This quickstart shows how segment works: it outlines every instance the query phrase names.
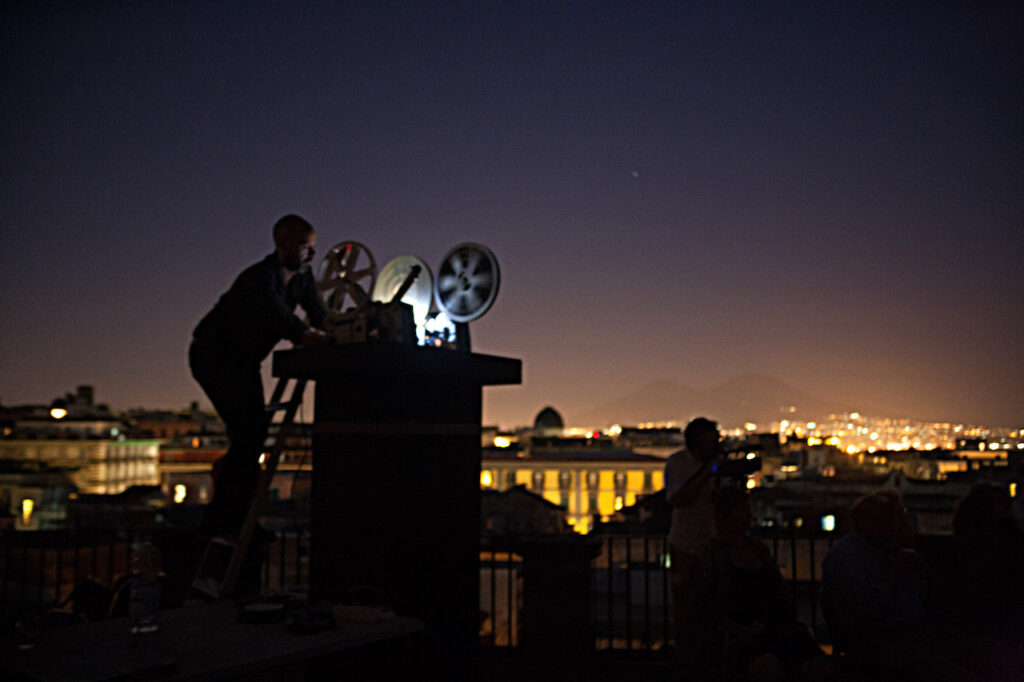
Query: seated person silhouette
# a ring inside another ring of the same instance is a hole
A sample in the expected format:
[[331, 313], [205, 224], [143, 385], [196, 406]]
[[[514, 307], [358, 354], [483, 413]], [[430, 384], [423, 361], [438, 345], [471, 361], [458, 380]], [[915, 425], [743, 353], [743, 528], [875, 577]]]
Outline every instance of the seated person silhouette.
[[1004, 488], [987, 482], [974, 485], [956, 506], [952, 522], [956, 551], [955, 579], [951, 583], [951, 599], [954, 603], [955, 622], [969, 633], [1008, 642], [1024, 643], [1024, 533], [1013, 515], [1010, 496]]
[[806, 628], [796, 621], [793, 603], [773, 558], [763, 544], [749, 535], [752, 518], [749, 495], [745, 490], [733, 487], [719, 489], [714, 502], [714, 514], [717, 533], [706, 545], [699, 559], [701, 581], [698, 613], [706, 642], [702, 649], [705, 677], [711, 679], [744, 679], [756, 682], [797, 679], [810, 680], [832, 679], [835, 673], [834, 663], [819, 648]]
[[910, 547], [913, 539], [901, 496], [895, 490], [879, 490], [862, 497], [851, 507], [852, 531], [834, 544], [823, 561], [823, 596], [829, 604], [829, 626], [841, 641], [848, 661], [887, 679], [966, 681], [991, 678], [983, 670], [980, 652], [956, 630], [929, 621], [923, 598], [925, 565], [920, 555]]

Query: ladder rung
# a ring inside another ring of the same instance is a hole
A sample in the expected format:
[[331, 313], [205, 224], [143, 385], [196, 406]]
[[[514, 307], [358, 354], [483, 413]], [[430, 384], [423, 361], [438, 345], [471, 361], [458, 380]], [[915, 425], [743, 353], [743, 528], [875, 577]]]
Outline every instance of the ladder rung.
[[[259, 486], [250, 502], [248, 514], [239, 538], [211, 537], [191, 585], [191, 590], [219, 599], [224, 594], [230, 594], [234, 589], [244, 555], [250, 545], [259, 507], [266, 499], [272, 475], [285, 448], [285, 442], [290, 435], [296, 412], [302, 401], [302, 395], [306, 385], [306, 379], [296, 380], [290, 400], [279, 402], [289, 379], [279, 379], [270, 402], [265, 409], [268, 413], [286, 411], [276, 434], [268, 434], [264, 442], [266, 458], [261, 457], [267, 468], [261, 473]], [[208, 575], [210, 564], [214, 562], [210, 549], [214, 544], [231, 550], [223, 578], [219, 580]]]
[[221, 583], [215, 579], [210, 577], [203, 578], [196, 578], [192, 584], [192, 588], [197, 591], [208, 595], [215, 598], [219, 598], [221, 590]]
[[237, 540], [232, 538], [219, 536], [215, 537], [212, 537], [209, 541], [210, 544], [215, 544], [230, 548], [237, 548], [239, 544]]
[[273, 412], [282, 411], [287, 409], [293, 405], [298, 406], [302, 401], [286, 401], [288, 402], [271, 403], [267, 404], [265, 410], [268, 412]]

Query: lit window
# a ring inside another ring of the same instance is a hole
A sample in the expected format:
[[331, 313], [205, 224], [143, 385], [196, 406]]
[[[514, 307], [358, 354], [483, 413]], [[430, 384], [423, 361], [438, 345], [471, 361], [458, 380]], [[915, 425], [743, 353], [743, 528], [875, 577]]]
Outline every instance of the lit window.
[[821, 529], [827, 532], [831, 532], [835, 530], [836, 524], [836, 519], [834, 515], [829, 514], [821, 517]]
[[22, 520], [24, 526], [29, 526], [34, 507], [34, 500], [30, 498], [26, 498], [22, 500]]
[[493, 477], [490, 471], [485, 470], [481, 472], [480, 483], [482, 487], [490, 487], [493, 483]]
[[187, 487], [183, 484], [176, 484], [174, 490], [174, 502], [177, 504], [181, 504], [185, 500], [187, 493]]

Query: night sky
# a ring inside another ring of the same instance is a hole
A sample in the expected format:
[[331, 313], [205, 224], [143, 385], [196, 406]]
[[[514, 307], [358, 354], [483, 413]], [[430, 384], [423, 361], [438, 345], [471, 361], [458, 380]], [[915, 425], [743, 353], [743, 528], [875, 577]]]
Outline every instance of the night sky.
[[203, 396], [186, 369], [191, 329], [242, 269], [271, 251], [270, 227], [284, 213], [297, 212], [318, 227], [320, 254], [344, 239], [367, 244], [380, 266], [399, 254], [419, 255], [435, 270], [450, 247], [467, 240], [489, 245], [502, 267], [501, 291], [491, 311], [471, 325], [474, 351], [523, 358], [524, 384], [486, 389], [484, 421], [508, 427], [527, 423], [548, 403], [572, 418], [657, 379], [706, 388], [745, 373], [766, 374], [827, 400], [871, 406], [894, 416], [1012, 426], [1024, 425], [1024, 16], [1021, 2], [448, 2], [64, 3], [7, 1], [2, 8], [2, 171], [0, 175], [0, 403], [47, 402], [86, 382], [112, 407], [182, 407]]

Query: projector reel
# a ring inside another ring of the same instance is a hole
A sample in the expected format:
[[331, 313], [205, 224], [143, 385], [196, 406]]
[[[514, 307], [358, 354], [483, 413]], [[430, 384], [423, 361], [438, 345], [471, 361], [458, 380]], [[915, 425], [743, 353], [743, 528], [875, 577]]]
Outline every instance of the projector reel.
[[[399, 300], [412, 307], [414, 323], [421, 328], [426, 321], [431, 307], [433, 292], [433, 277], [429, 266], [416, 256], [406, 255], [394, 258], [383, 267], [373, 288], [372, 300], [376, 302], [389, 303], [406, 285], [407, 289]], [[407, 281], [415, 268], [419, 267], [418, 273], [408, 286]]]
[[434, 286], [434, 296], [439, 308], [454, 322], [463, 323], [477, 319], [489, 309], [496, 298], [500, 282], [500, 271], [496, 258], [487, 247], [473, 243], [462, 243], [452, 248], [442, 261]]
[[376, 264], [373, 256], [367, 247], [355, 241], [344, 241], [331, 248], [325, 255], [321, 263], [317, 280], [317, 288], [329, 321], [337, 322], [357, 317], [364, 312], [370, 301], [370, 297], [367, 292], [372, 291], [376, 280]]

